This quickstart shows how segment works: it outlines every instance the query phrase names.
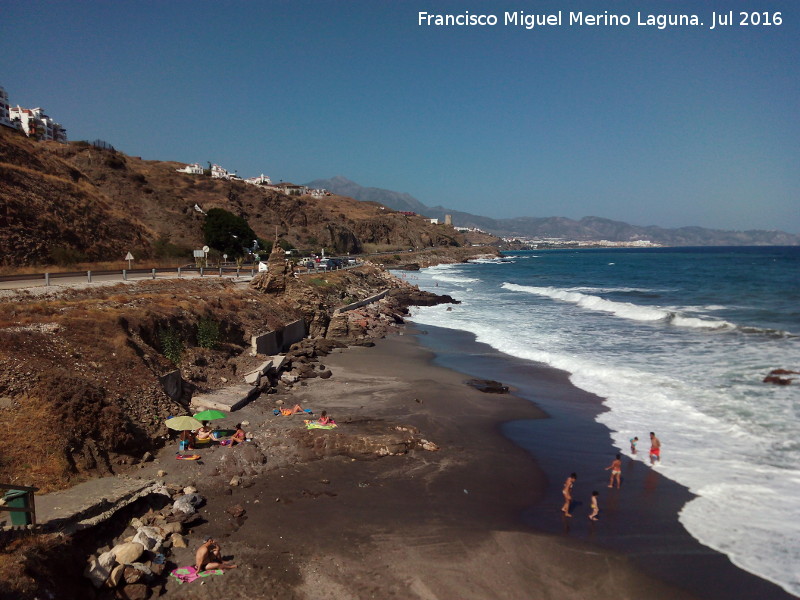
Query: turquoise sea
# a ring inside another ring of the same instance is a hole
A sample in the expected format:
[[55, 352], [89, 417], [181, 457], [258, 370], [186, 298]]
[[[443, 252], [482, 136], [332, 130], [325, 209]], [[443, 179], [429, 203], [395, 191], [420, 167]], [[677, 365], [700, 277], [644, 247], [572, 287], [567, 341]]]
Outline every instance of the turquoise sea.
[[[424, 289], [454, 296], [462, 304], [414, 308], [411, 318], [416, 324], [467, 332], [517, 365], [525, 361], [565, 371], [574, 385], [600, 397], [604, 407], [595, 418], [628, 461], [637, 461], [647, 470], [648, 431], [656, 431], [663, 444], [663, 461], [654, 469], [690, 490], [695, 496], [679, 508], [678, 518], [688, 532], [702, 544], [726, 554], [738, 566], [800, 596], [800, 375], [791, 385], [765, 384], [762, 379], [773, 369], [800, 371], [800, 248], [794, 247], [550, 250], [521, 252], [501, 258], [433, 267], [405, 276]], [[628, 439], [639, 436], [639, 454], [631, 455]]]

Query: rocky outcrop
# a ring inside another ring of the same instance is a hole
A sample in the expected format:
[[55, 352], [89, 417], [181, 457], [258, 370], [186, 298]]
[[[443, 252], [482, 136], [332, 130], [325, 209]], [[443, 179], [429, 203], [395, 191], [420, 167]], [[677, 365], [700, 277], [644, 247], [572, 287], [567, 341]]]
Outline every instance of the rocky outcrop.
[[471, 379], [466, 382], [466, 384], [481, 392], [486, 393], [504, 394], [509, 392], [508, 386], [504, 385], [500, 382], [492, 380], [478, 379]]
[[800, 372], [783, 369], [773, 369], [762, 381], [765, 383], [769, 383], [777, 385], [789, 385], [793, 382], [795, 378], [785, 377], [780, 377], [783, 375], [794, 375], [792, 374], [800, 375]]
[[277, 236], [267, 262], [268, 270], [265, 272], [260, 272], [255, 276], [251, 282], [252, 287], [266, 293], [282, 293], [286, 290], [287, 282], [293, 275], [293, 264], [286, 259], [284, 250], [280, 246]]

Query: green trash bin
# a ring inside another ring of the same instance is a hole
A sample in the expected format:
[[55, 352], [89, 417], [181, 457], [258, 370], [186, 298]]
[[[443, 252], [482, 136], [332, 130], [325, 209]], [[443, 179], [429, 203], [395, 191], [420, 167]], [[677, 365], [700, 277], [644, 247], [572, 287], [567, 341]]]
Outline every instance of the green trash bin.
[[[6, 506], [16, 508], [30, 508], [28, 501], [28, 492], [21, 490], [8, 490], [3, 497], [6, 502]], [[26, 512], [21, 512], [14, 511], [9, 512], [12, 526], [22, 526], [31, 524], [31, 514]]]

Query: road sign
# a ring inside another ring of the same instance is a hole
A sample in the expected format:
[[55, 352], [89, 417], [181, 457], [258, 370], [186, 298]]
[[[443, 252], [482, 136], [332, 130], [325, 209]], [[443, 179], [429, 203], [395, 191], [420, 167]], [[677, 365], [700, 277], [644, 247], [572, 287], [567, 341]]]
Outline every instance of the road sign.
[[132, 269], [131, 268], [131, 261], [134, 260], [134, 257], [131, 252], [128, 252], [125, 258], [125, 259], [128, 263], [128, 270]]
[[210, 249], [207, 245], [202, 248], [203, 252], [207, 254], [210, 250]]

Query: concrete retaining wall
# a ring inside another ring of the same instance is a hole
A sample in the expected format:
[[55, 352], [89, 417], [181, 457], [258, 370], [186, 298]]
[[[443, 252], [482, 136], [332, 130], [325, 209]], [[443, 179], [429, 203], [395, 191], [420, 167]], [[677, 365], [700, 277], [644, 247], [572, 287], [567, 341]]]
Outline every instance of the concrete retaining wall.
[[252, 354], [257, 354], [270, 356], [278, 354], [286, 350], [293, 344], [303, 339], [306, 335], [305, 324], [303, 320], [299, 320], [288, 324], [282, 329], [251, 337]]
[[378, 301], [385, 297], [389, 290], [385, 290], [374, 295], [360, 301], [352, 303], [342, 307], [337, 308], [334, 312], [334, 314], [338, 314], [344, 312], [356, 309]]

